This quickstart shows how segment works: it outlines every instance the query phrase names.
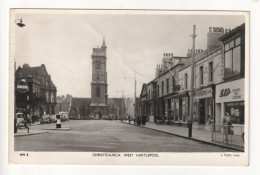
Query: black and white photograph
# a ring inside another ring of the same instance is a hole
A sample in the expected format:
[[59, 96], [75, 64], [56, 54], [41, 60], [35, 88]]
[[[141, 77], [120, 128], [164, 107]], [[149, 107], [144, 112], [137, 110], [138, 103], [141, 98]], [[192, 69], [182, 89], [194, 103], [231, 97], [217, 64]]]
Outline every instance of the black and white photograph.
[[[248, 165], [249, 111], [249, 12], [209, 11], [104, 10], [10, 9], [9, 64], [9, 133], [9, 161], [13, 163], [32, 163], [30, 156], [34, 163], [60, 162], [67, 164], [78, 157], [86, 159], [77, 164], [121, 164], [149, 164], [178, 165], [216, 165], [218, 160], [222, 162], [217, 165]], [[206, 157], [203, 162], [196, 162], [195, 158], [187, 161], [187, 156]], [[238, 158], [234, 161], [220, 160], [229, 156]], [[181, 157], [178, 162], [176, 155]], [[205, 159], [212, 157], [214, 160]]]

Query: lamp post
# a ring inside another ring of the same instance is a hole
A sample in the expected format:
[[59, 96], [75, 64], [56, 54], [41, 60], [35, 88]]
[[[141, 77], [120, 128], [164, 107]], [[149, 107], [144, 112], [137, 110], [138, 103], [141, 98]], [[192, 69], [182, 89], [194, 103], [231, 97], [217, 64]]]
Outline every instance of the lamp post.
[[[17, 129], [16, 122], [17, 124], [16, 111], [16, 75], [15, 77], [16, 70], [16, 61], [14, 58], [14, 133], [17, 133]], [[16, 19], [15, 22], [19, 27], [24, 27], [25, 25], [24, 23], [23, 25], [22, 18], [20, 19]], [[19, 22], [16, 21], [20, 20], [19, 21]]]
[[196, 30], [196, 25], [193, 25], [193, 34], [191, 35], [193, 43], [192, 44], [192, 56], [191, 73], [191, 84], [190, 97], [190, 101], [189, 118], [189, 126], [188, 137], [192, 137], [192, 130], [193, 114], [193, 104], [194, 88], [194, 67], [195, 51], [195, 46]]

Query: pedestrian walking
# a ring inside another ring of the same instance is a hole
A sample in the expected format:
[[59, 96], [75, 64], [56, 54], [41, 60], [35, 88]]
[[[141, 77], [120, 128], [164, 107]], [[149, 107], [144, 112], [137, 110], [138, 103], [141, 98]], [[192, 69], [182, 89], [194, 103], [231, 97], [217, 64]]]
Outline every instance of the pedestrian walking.
[[25, 129], [26, 127], [28, 131], [29, 134], [29, 129], [28, 125], [29, 121], [29, 116], [27, 115], [29, 115], [26, 111], [23, 115], [24, 121], [23, 121]]
[[223, 130], [224, 140], [224, 141], [228, 143], [228, 127], [229, 121], [230, 119], [229, 114], [227, 111], [222, 121]]
[[143, 115], [142, 120], [142, 125], [145, 126], [146, 122], [146, 115]]

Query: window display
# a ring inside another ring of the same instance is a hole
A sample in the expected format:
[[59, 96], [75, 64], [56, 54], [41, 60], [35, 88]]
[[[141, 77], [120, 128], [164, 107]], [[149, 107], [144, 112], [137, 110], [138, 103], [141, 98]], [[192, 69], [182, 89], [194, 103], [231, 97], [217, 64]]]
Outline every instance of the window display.
[[239, 101], [241, 102], [231, 102], [225, 103], [225, 112], [228, 112], [230, 115], [230, 117], [232, 124], [244, 124], [244, 101]]

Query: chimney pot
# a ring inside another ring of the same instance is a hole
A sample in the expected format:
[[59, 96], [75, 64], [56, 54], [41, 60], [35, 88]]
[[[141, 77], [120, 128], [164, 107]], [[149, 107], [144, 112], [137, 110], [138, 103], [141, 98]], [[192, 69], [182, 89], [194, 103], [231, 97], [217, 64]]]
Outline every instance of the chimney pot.
[[209, 32], [212, 32], [212, 27], [209, 27]]

